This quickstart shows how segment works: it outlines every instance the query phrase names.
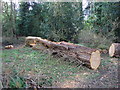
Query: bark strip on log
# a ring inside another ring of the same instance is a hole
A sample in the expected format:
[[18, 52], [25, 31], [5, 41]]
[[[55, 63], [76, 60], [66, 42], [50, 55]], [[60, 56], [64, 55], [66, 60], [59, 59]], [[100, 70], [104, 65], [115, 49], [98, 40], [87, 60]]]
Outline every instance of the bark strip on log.
[[59, 42], [54, 42], [44, 39], [43, 39], [39, 37], [27, 37], [26, 40], [26, 45], [31, 46], [29, 45], [33, 45], [33, 49], [50, 49], [51, 51], [55, 51], [51, 53], [55, 54], [62, 53], [67, 56], [70, 57], [75, 58], [78, 62], [82, 62], [81, 61], [85, 64], [93, 69], [97, 69], [99, 67], [101, 59], [99, 50], [93, 49], [86, 47], [81, 46], [73, 44], [74, 43], [63, 42], [65, 41]]
[[120, 57], [120, 43], [112, 43], [109, 49], [109, 56], [112, 57]]

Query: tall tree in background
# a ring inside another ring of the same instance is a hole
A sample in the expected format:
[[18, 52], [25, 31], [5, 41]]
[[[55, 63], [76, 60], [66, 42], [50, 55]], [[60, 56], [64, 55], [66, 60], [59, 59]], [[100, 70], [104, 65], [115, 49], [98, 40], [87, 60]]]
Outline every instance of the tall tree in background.
[[12, 2], [11, 1], [8, 5], [7, 1], [6, 3], [3, 2], [2, 6], [3, 4], [3, 15], [2, 13], [3, 17], [3, 21], [2, 19], [3, 23], [2, 21], [3, 25], [2, 23], [3, 31], [3, 35], [8, 36], [8, 37], [11, 36], [13, 37], [16, 36], [16, 13], [15, 4]]
[[19, 35], [24, 35], [22, 36], [26, 35], [25, 36], [29, 35], [29, 32], [31, 32], [31, 30], [29, 26], [30, 26], [29, 18], [30, 19], [31, 18], [29, 14], [30, 10], [29, 12], [30, 3], [28, 2], [22, 2], [21, 4], [20, 2], [19, 16], [18, 26], [19, 30]]

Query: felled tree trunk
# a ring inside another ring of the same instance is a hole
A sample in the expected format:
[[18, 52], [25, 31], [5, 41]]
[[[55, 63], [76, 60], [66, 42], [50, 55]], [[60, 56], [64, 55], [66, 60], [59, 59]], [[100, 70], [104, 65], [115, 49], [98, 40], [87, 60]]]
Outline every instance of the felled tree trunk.
[[120, 57], [120, 43], [114, 43], [110, 46], [109, 51], [109, 56], [114, 57]]
[[36, 38], [40, 38], [38, 37], [34, 37], [28, 36], [27, 38], [26, 36], [25, 45], [27, 46], [34, 47], [32, 46], [36, 45]]
[[49, 49], [51, 50], [53, 55], [61, 53], [66, 56], [71, 57], [75, 59], [79, 62], [81, 62], [93, 69], [97, 69], [99, 67], [101, 58], [100, 57], [100, 52], [98, 50], [85, 47], [73, 44], [74, 43], [69, 43], [62, 41], [64, 42], [53, 42], [45, 39], [39, 38], [41, 37], [37, 38], [39, 37], [35, 38], [33, 36], [33, 38], [26, 39], [27, 44], [26, 45], [30, 44], [30, 43], [27, 42], [32, 39], [33, 39], [33, 42], [35, 42], [31, 44], [33, 44], [37, 44], [33, 46], [33, 49]]

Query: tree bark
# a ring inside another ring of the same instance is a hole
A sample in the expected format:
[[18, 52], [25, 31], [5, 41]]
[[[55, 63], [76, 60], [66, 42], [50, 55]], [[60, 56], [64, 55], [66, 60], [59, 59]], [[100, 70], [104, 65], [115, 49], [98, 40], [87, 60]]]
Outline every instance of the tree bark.
[[109, 49], [109, 56], [112, 57], [120, 57], [120, 43], [112, 43]]
[[64, 55], [68, 57], [71, 57], [79, 62], [81, 62], [86, 65], [93, 69], [97, 69], [99, 67], [101, 58], [100, 59], [100, 54], [99, 50], [93, 49], [86, 47], [81, 46], [73, 44], [74, 43], [63, 42], [65, 41], [59, 42], [54, 42], [44, 39], [43, 39], [39, 37], [27, 37], [26, 40], [26, 45], [29, 46], [33, 46], [33, 49], [42, 49], [40, 50], [46, 49], [50, 49], [52, 51], [52, 55], [54, 55], [62, 53], [63, 58], [64, 56]]

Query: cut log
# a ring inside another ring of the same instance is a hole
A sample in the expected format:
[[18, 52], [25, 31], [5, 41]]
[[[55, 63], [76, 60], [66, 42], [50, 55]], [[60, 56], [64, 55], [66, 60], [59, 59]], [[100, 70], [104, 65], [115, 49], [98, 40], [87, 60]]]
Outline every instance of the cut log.
[[11, 49], [15, 47], [12, 45], [8, 45], [4, 47], [6, 48], [4, 49]]
[[112, 57], [120, 57], [120, 43], [112, 43], [109, 49], [109, 56]]
[[71, 57], [79, 62], [81, 62], [86, 65], [95, 70], [96, 69], [99, 67], [101, 59], [99, 50], [93, 49], [86, 47], [80, 46], [75, 44], [62, 41], [63, 42], [54, 42], [44, 39], [43, 39], [39, 37], [28, 37], [30, 38], [26, 38], [26, 45], [28, 45], [28, 46], [32, 44], [30, 43], [34, 44], [33, 43], [37, 45], [34, 45], [33, 49], [39, 49], [41, 50], [46, 49], [50, 49], [53, 55], [62, 53], [62, 54], [67, 56], [70, 57]]
[[36, 38], [40, 38], [41, 37], [36, 37], [28, 36], [27, 38], [26, 36], [25, 45], [27, 46], [34, 47], [32, 46], [36, 45]]

